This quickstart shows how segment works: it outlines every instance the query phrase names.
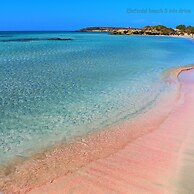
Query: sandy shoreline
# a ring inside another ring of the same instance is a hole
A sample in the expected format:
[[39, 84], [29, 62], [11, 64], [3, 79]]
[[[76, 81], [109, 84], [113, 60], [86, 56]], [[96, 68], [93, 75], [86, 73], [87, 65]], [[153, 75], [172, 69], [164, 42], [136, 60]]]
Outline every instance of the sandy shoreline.
[[[186, 181], [184, 174], [185, 170], [189, 166], [183, 161], [187, 161], [185, 153], [190, 147], [194, 141], [188, 137], [188, 134], [194, 134], [192, 130], [194, 110], [194, 101], [192, 102], [194, 95], [194, 87], [191, 80], [186, 80], [183, 75], [178, 82], [177, 79], [181, 72], [188, 70], [187, 75], [194, 75], [193, 70], [193, 66], [186, 66], [168, 71], [165, 76], [175, 89], [171, 94], [163, 94], [161, 101], [152, 109], [144, 113], [132, 121], [126, 121], [99, 133], [93, 134], [78, 140], [67, 146], [59, 145], [53, 150], [25, 161], [20, 164], [12, 171], [4, 171], [0, 178], [0, 191], [7, 193], [53, 193], [116, 193], [177, 193], [184, 193], [182, 185], [187, 182], [189, 186], [183, 186], [187, 189], [190, 186], [189, 182], [192, 182], [192, 178]], [[193, 187], [190, 191], [194, 191]]]

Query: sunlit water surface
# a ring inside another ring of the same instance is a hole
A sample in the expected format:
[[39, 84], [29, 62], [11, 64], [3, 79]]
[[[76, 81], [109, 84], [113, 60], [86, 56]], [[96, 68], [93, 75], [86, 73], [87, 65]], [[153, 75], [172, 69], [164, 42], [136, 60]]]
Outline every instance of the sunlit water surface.
[[[69, 33], [65, 32], [45, 33], [5, 33], [0, 33], [0, 163], [8, 160], [16, 156], [21, 157], [27, 156], [35, 151], [60, 142], [66, 142], [75, 137], [84, 135], [90, 132], [102, 129], [124, 119], [132, 118], [153, 104], [158, 98], [165, 87], [164, 83], [160, 79], [160, 73], [167, 68], [177, 66], [188, 64], [194, 62], [194, 44], [192, 40], [179, 38], [159, 37], [127, 36], [111, 36], [104, 33]], [[73, 40], [68, 41], [42, 40], [41, 38], [70, 38]], [[32, 41], [14, 41], [7, 42], [3, 40], [16, 40], [25, 38], [39, 38], [40, 40]]]

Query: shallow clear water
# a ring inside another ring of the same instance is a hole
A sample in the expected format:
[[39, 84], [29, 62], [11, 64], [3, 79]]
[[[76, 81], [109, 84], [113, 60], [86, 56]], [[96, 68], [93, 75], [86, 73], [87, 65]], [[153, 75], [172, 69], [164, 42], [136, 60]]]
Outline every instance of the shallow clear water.
[[[86, 133], [101, 129], [123, 119], [133, 117], [155, 101], [165, 87], [160, 80], [160, 73], [165, 69], [170, 67], [188, 64], [194, 62], [194, 44], [192, 40], [187, 39], [163, 37], [123, 36], [112, 36], [102, 33], [67, 33], [61, 32], [49, 33], [15, 33], [0, 33], [0, 162], [5, 161], [15, 156], [26, 156], [32, 153], [36, 150], [62, 141], [66, 142], [74, 137], [86, 134]], [[72, 41], [48, 41], [44, 40], [25, 42], [1, 42], [1, 40], [29, 38], [72, 38]]]

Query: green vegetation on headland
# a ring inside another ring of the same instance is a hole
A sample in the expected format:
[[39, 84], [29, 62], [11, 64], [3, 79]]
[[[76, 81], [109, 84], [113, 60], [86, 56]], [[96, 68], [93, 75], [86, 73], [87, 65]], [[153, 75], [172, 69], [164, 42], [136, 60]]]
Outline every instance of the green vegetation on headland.
[[95, 27], [85, 28], [78, 31], [85, 32], [108, 32], [112, 35], [157, 35], [176, 36], [193, 36], [194, 34], [194, 26], [177, 25], [175, 29], [166, 27], [167, 26], [160, 25], [156, 25], [158, 26], [146, 26], [142, 28], [134, 28], [128, 27], [130, 28], [111, 27]]

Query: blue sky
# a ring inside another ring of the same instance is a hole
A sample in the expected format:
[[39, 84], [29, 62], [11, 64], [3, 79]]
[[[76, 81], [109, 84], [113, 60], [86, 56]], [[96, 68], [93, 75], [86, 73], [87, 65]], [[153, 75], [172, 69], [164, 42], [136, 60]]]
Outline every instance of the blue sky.
[[[107, 0], [29, 0], [0, 0], [0, 30], [75, 30], [83, 27], [94, 26], [123, 26], [127, 27], [129, 26], [140, 27], [146, 25], [154, 25], [163, 24], [172, 27], [176, 26], [178, 24], [194, 25], [194, 0], [154, 0]], [[146, 13], [136, 13], [137, 11], [141, 11], [143, 8]], [[174, 10], [178, 12], [182, 10], [182, 13], [169, 13]], [[160, 13], [151, 13], [154, 11], [159, 11]], [[162, 12], [168, 12], [166, 13], [161, 13]]]

